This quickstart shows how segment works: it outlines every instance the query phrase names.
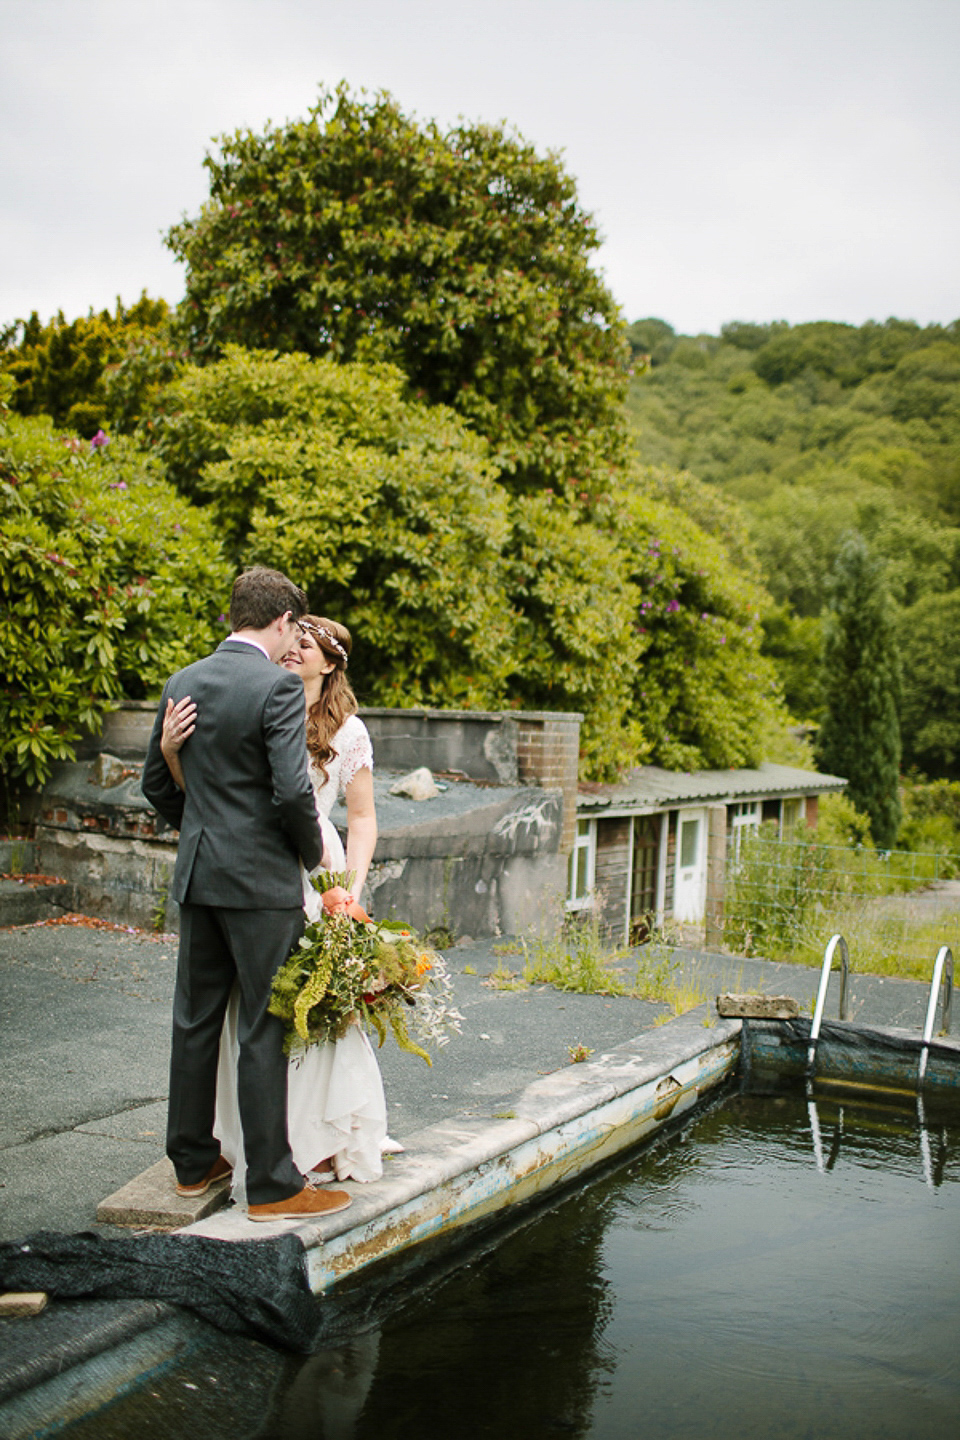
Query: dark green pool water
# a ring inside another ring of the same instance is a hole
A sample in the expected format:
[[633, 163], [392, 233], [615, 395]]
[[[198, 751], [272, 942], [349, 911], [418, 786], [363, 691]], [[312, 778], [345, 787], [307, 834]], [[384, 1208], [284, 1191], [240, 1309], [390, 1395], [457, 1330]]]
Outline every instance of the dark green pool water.
[[665, 1437], [915, 1440], [960, 1436], [960, 1119], [930, 1112], [925, 1133], [909, 1112], [820, 1100], [813, 1115], [802, 1093], [784, 1097], [736, 1096], [695, 1119], [685, 1130], [516, 1228], [439, 1280], [425, 1277], [379, 1312], [375, 1301], [362, 1331], [307, 1360], [284, 1360], [249, 1342], [229, 1347], [230, 1363], [218, 1369], [217, 1348], [195, 1355], [191, 1370], [172, 1373], [83, 1428], [98, 1437], [176, 1434], [175, 1410], [185, 1433], [265, 1440], [434, 1440]]

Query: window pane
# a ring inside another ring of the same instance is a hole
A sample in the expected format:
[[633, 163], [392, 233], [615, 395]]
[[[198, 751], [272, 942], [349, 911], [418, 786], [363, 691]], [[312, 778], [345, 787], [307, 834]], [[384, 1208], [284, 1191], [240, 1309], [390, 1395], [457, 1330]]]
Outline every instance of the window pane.
[[576, 850], [577, 862], [577, 872], [575, 898], [584, 898], [588, 892], [589, 858], [589, 850], [585, 847], [581, 847]]
[[696, 864], [698, 848], [699, 820], [684, 820], [681, 825], [681, 835], [680, 858], [681, 868], [690, 868]]

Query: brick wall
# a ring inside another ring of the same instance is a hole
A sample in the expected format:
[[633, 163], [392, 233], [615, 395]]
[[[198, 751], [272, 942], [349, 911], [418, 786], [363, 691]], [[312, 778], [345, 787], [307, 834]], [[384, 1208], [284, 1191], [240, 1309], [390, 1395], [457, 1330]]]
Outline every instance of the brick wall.
[[560, 851], [566, 854], [572, 849], [575, 836], [579, 753], [580, 715], [538, 714], [520, 712], [516, 715], [518, 776], [521, 783], [561, 791], [563, 795], [563, 812]]

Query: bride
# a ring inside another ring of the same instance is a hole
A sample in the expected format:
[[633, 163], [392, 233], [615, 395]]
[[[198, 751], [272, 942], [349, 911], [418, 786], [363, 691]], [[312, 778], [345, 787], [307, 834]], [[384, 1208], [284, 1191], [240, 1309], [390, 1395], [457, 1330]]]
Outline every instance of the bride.
[[[308, 919], [317, 919], [323, 906], [356, 909], [378, 838], [372, 778], [373, 755], [368, 731], [356, 713], [357, 703], [345, 672], [351, 647], [350, 631], [329, 619], [309, 615], [301, 618], [299, 640], [281, 664], [300, 675], [304, 685], [309, 766], [324, 843], [325, 868], [334, 872], [353, 872], [350, 893], [337, 886], [322, 898], [304, 873], [304, 906]], [[355, 1024], [340, 1041], [311, 1046], [291, 1057], [288, 1073], [288, 1132], [295, 1165], [307, 1178], [370, 1181], [382, 1175], [382, 1152], [401, 1148], [387, 1138], [385, 1100], [379, 1067], [368, 1038]], [[234, 1171], [233, 1196], [242, 1202], [245, 1165], [237, 1096], [237, 991], [229, 1004], [221, 1039], [215, 1132]], [[177, 751], [195, 728], [196, 707], [186, 699], [166, 715], [161, 748], [177, 784], [184, 784]], [[340, 795], [346, 798], [347, 840], [346, 854], [329, 814]]]

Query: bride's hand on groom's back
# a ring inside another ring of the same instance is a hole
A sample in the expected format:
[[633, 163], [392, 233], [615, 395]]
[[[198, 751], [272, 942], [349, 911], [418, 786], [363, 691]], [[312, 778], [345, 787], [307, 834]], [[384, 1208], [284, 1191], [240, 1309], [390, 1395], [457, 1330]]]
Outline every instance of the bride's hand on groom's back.
[[184, 743], [195, 730], [197, 711], [196, 705], [188, 695], [175, 704], [172, 699], [168, 699], [163, 721], [161, 749], [165, 755], [178, 752]]

